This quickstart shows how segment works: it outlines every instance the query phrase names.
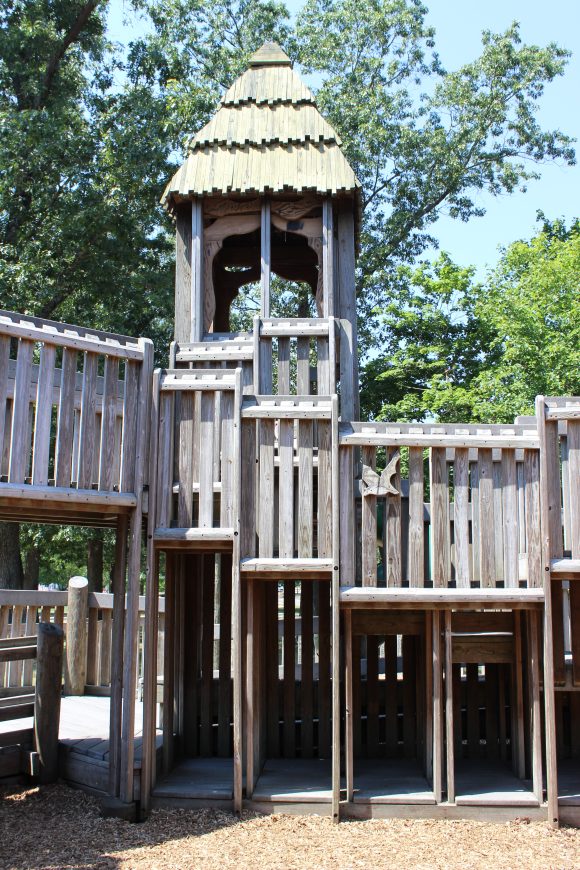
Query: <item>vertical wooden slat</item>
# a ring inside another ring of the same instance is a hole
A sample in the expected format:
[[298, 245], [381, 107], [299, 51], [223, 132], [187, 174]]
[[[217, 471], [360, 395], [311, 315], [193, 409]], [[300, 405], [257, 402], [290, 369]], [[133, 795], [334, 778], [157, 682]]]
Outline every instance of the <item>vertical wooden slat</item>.
[[274, 538], [274, 451], [275, 425], [273, 420], [260, 420], [259, 425], [259, 477], [258, 525], [259, 547], [259, 557], [269, 558], [273, 556]]
[[295, 584], [293, 580], [285, 580], [284, 585], [284, 654], [283, 658], [284, 668], [284, 680], [283, 697], [284, 719], [283, 741], [284, 757], [293, 759], [295, 752]]
[[367, 659], [366, 692], [367, 732], [367, 758], [377, 758], [379, 753], [379, 714], [378, 681], [378, 637], [373, 635], [367, 635], [366, 640]]
[[444, 626], [445, 640], [445, 709], [446, 731], [446, 763], [447, 785], [447, 799], [449, 803], [455, 803], [455, 773], [454, 750], [454, 729], [453, 688], [452, 643], [451, 618], [451, 611], [446, 610], [444, 616], [445, 622]]
[[263, 199], [261, 210], [261, 316], [266, 319], [270, 317], [270, 288], [271, 266], [271, 212], [269, 200]]
[[355, 585], [356, 579], [355, 536], [355, 514], [353, 454], [352, 448], [344, 447], [339, 450], [339, 463], [340, 491], [338, 499], [339, 504], [340, 540], [340, 581], [342, 585]]
[[135, 464], [137, 433], [136, 428], [139, 370], [139, 364], [135, 361], [126, 361], [125, 366], [122, 434], [121, 459], [121, 483], [120, 487], [122, 492], [133, 491], [135, 483]]
[[233, 508], [234, 448], [234, 397], [233, 392], [225, 391], [221, 395], [221, 427], [222, 431], [221, 442], [221, 473], [220, 526], [224, 528], [233, 528]]
[[480, 533], [479, 535], [480, 521], [479, 488], [479, 462], [470, 462], [471, 500], [472, 522], [472, 542], [471, 546], [472, 556], [471, 560], [472, 564], [472, 579], [477, 584], [481, 584], [480, 547]]
[[[23, 622], [24, 607], [21, 605], [15, 605], [12, 609], [12, 624], [10, 638], [15, 639], [21, 637], [25, 631], [25, 626]], [[11, 661], [9, 665], [8, 687], [18, 687], [21, 685], [23, 661]]]
[[436, 587], [447, 586], [450, 576], [449, 504], [448, 485], [448, 478], [445, 448], [431, 448], [430, 461], [431, 532], [431, 557], [433, 585]]
[[494, 551], [494, 563], [495, 567], [494, 576], [496, 581], [504, 579], [504, 535], [503, 512], [502, 481], [502, 463], [494, 460], [492, 461], [493, 495], [494, 514], [493, 521]]
[[442, 673], [441, 650], [441, 623], [439, 611], [434, 611], [432, 615], [432, 660], [433, 690], [432, 695], [433, 709], [433, 752], [432, 756], [433, 774], [433, 792], [437, 803], [442, 802], [442, 776], [443, 772], [442, 763], [443, 734], [442, 711]]
[[525, 501], [525, 524], [527, 555], [527, 586], [534, 588], [541, 588], [544, 581], [542, 569], [541, 539], [540, 526], [540, 467], [539, 454], [537, 450], [525, 450], [524, 455]]
[[524, 719], [523, 686], [522, 627], [521, 621], [522, 617], [520, 611], [514, 611], [514, 658], [513, 679], [515, 683], [515, 710], [512, 716], [512, 722], [515, 727], [512, 733], [515, 738], [514, 768], [517, 776], [522, 780], [525, 775], [525, 742]]
[[[159, 399], [159, 417], [153, 421], [153, 425], [158, 426], [159, 436], [158, 456], [156, 464], [151, 466], [151, 473], [156, 475], [157, 479], [156, 494], [157, 507], [155, 519], [155, 525], [164, 528], [170, 527], [172, 516], [173, 459], [173, 439], [174, 435], [173, 422], [174, 396], [168, 392], [161, 392]], [[150, 495], [152, 502], [156, 500]]]
[[467, 448], [455, 448], [454, 475], [454, 533], [455, 555], [455, 577], [457, 587], [461, 588], [470, 587], [469, 533], [469, 521], [468, 517], [469, 503], [469, 464]]
[[423, 452], [422, 448], [410, 447], [409, 452], [409, 518], [408, 541], [408, 578], [410, 587], [423, 587], [425, 578], [424, 573], [424, 473]]
[[[362, 554], [362, 586], [377, 586], [377, 498], [373, 495], [363, 496], [362, 502], [362, 519], [361, 532]], [[374, 469], [376, 468], [376, 447], [362, 447], [362, 465]]]
[[300, 420], [298, 424], [298, 458], [299, 462], [298, 481], [298, 557], [312, 557], [313, 551], [313, 427], [313, 422], [309, 420]]
[[[278, 518], [279, 540], [279, 557], [292, 558], [294, 554], [294, 429], [294, 422], [290, 420], [279, 420], [279, 501]], [[273, 511], [270, 517], [270, 523], [273, 523]]]
[[[37, 609], [35, 605], [27, 605], [26, 610], [25, 635], [29, 637], [33, 636], [37, 634], [37, 628], [36, 617]], [[30, 659], [25, 661], [23, 667], [22, 682], [23, 686], [32, 686], [33, 665], [33, 661]]]
[[530, 648], [530, 677], [532, 712], [532, 732], [531, 736], [532, 746], [532, 780], [534, 793], [540, 804], [543, 800], [542, 767], [542, 744], [540, 698], [540, 673], [538, 627], [538, 618], [535, 611], [530, 611], [528, 616], [529, 624]]
[[[385, 573], [386, 585], [390, 587], [401, 586], [402, 581], [401, 558], [401, 547], [402, 543], [401, 530], [401, 485], [400, 462], [391, 479], [391, 483], [397, 491], [397, 495], [389, 494], [386, 499], [385, 514], [386, 541], [384, 543], [384, 548], [386, 555], [386, 569]], [[387, 450], [387, 462], [391, 461], [398, 451], [397, 448]]]
[[478, 452], [479, 476], [479, 533], [480, 555], [481, 583], [482, 587], [494, 587], [496, 579], [495, 564], [494, 515], [493, 471], [492, 450], [487, 448], [480, 448]]
[[346, 783], [346, 798], [348, 803], [352, 802], [354, 785], [353, 781], [354, 767], [353, 749], [354, 751], [353, 726], [353, 648], [352, 625], [352, 613], [351, 609], [345, 609], [344, 614], [345, 671], [345, 761]]
[[332, 558], [332, 543], [333, 533], [332, 524], [334, 507], [332, 493], [332, 437], [331, 422], [320, 420], [317, 425], [318, 435], [318, 510], [317, 519], [318, 541], [318, 556], [322, 558]]
[[297, 395], [308, 395], [310, 392], [310, 364], [309, 360], [310, 348], [310, 341], [308, 337], [299, 337], [297, 340]]
[[386, 635], [385, 640], [385, 746], [387, 758], [396, 758], [398, 753], [398, 708], [397, 689], [398, 685], [397, 672], [397, 635]]
[[34, 426], [34, 445], [32, 471], [32, 481], [34, 485], [46, 485], [48, 481], [49, 461], [53, 399], [54, 375], [56, 348], [52, 345], [44, 344], [41, 352]]
[[322, 249], [323, 291], [323, 316], [327, 318], [335, 315], [334, 280], [334, 234], [333, 203], [331, 197], [327, 197], [323, 200], [322, 219], [323, 226]]
[[90, 488], [93, 482], [92, 475], [96, 441], [96, 394], [98, 367], [98, 358], [96, 354], [85, 352], [83, 372], [79, 437], [79, 464], [78, 487], [83, 488]]
[[106, 357], [105, 361], [103, 394], [102, 401], [101, 427], [99, 469], [99, 489], [107, 491], [113, 490], [114, 486], [119, 484], [119, 480], [115, 480], [114, 473], [115, 469], [117, 400], [119, 373], [119, 358]]
[[220, 618], [219, 661], [220, 676], [218, 704], [219, 708], [218, 729], [218, 754], [222, 757], [229, 757], [231, 750], [231, 705], [232, 701], [231, 692], [231, 639], [232, 625], [231, 616], [232, 584], [232, 559], [230, 554], [221, 554], [220, 606]]
[[65, 347], [62, 353], [62, 370], [60, 386], [56, 443], [56, 460], [55, 481], [57, 486], [70, 486], [72, 470], [72, 457], [74, 414], [74, 405], [77, 355], [75, 351]]
[[278, 337], [278, 395], [290, 395], [290, 338], [286, 337]]
[[307, 580], [301, 582], [300, 606], [301, 610], [301, 742], [301, 758], [310, 758], [313, 754], [313, 653], [313, 583]]
[[319, 657], [318, 702], [319, 724], [319, 758], [329, 758], [331, 753], [331, 674], [330, 670], [331, 662], [331, 616], [330, 585], [329, 581], [318, 581]]
[[23, 483], [28, 471], [29, 460], [30, 442], [27, 436], [29, 427], [29, 394], [34, 343], [30, 341], [21, 339], [18, 344], [18, 351], [14, 389], [14, 395], [12, 417], [9, 475], [9, 483]]
[[199, 481], [200, 485], [199, 500], [199, 528], [213, 528], [214, 489], [213, 485], [214, 469], [214, 432], [215, 410], [215, 394], [209, 391], [201, 393], [201, 416]]
[[265, 651], [266, 659], [266, 686], [268, 702], [267, 707], [267, 753], [271, 758], [280, 756], [279, 737], [279, 709], [278, 704], [279, 690], [279, 646], [278, 623], [278, 583], [266, 583], [266, 647]]
[[98, 609], [94, 607], [90, 607], [88, 613], [88, 627], [87, 650], [86, 679], [87, 684], [94, 687], [97, 683], [99, 646], [98, 641]]
[[174, 694], [175, 682], [174, 659], [176, 620], [176, 581], [174, 561], [174, 554], [166, 552], [165, 605], [164, 634], [163, 641], [163, 719], [162, 723], [163, 731], [163, 771], [166, 776], [173, 766], [174, 750]]
[[179, 403], [176, 415], [178, 430], [178, 456], [177, 460], [178, 470], [178, 482], [177, 523], [180, 528], [191, 528], [193, 524], [193, 452], [194, 448], [193, 437], [194, 401], [194, 392], [182, 391], [179, 396]]
[[241, 526], [241, 538], [240, 545], [242, 557], [254, 557], [257, 525], [256, 508], [256, 421], [251, 419], [243, 421], [241, 437], [241, 466], [240, 470], [242, 490], [244, 494], [244, 510], [240, 518]]
[[98, 682], [99, 686], [106, 686], [110, 685], [111, 675], [112, 622], [112, 609], [102, 610], [100, 655]]
[[200, 703], [200, 754], [207, 757], [213, 755], [212, 738], [212, 699], [213, 667], [214, 615], [215, 556], [211, 554], [202, 556], [203, 566], [202, 621], [202, 677]]
[[503, 511], [504, 579], [506, 587], [514, 587], [518, 585], [519, 566], [518, 561], [518, 535], [517, 512], [517, 483], [515, 451], [510, 449], [502, 449], [502, 479]]
[[[10, 355], [10, 337], [5, 335], [0, 335], [0, 465], [1, 467], [4, 450], [4, 443], [7, 432], [6, 427], [8, 420], [8, 402], [7, 398], [9, 379]], [[0, 466], [0, 472], [2, 471]]]

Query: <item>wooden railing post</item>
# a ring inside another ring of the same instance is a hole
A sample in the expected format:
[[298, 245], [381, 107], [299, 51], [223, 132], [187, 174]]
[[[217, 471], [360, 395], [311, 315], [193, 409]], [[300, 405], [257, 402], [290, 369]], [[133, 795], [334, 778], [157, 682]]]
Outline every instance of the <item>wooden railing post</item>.
[[39, 780], [43, 784], [55, 781], [58, 777], [58, 740], [62, 675], [63, 646], [64, 634], [62, 628], [53, 623], [40, 622], [38, 629], [37, 664], [34, 716], [34, 745], [40, 761]]
[[87, 658], [87, 628], [88, 606], [88, 581], [85, 577], [75, 576], [69, 580], [67, 612], [65, 694], [70, 695], [83, 695], [85, 690]]

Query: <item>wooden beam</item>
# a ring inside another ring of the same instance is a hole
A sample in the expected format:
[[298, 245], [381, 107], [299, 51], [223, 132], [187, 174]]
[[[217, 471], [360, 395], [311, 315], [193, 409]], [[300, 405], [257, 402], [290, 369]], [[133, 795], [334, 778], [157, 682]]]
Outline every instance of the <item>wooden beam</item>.
[[333, 203], [331, 197], [326, 197], [323, 201], [323, 206], [322, 210], [323, 216], [322, 221], [323, 225], [322, 248], [323, 290], [323, 316], [327, 318], [335, 315], [334, 270], [334, 228]]
[[261, 210], [261, 314], [262, 318], [269, 318], [270, 314], [270, 292], [271, 270], [271, 215], [270, 204], [268, 200], [263, 200]]
[[189, 339], [192, 343], [202, 341], [204, 330], [204, 301], [203, 272], [204, 268], [203, 257], [203, 211], [201, 199], [197, 198], [192, 202], [191, 221], [191, 260], [190, 283], [190, 302], [189, 309], [191, 313]]

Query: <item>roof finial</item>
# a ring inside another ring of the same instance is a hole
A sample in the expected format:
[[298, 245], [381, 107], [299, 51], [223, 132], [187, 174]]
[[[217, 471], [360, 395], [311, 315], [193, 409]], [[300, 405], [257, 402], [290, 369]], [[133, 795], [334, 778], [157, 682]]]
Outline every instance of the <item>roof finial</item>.
[[250, 67], [254, 68], [264, 66], [292, 66], [291, 60], [278, 44], [270, 41], [265, 43], [254, 53], [250, 59]]

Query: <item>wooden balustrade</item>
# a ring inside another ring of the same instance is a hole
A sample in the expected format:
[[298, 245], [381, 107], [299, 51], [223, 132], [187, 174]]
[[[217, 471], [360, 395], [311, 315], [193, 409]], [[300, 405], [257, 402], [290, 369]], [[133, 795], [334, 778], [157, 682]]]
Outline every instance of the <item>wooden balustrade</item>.
[[137, 431], [137, 411], [140, 393], [150, 388], [151, 342], [145, 339], [135, 339], [0, 311], [0, 518], [11, 519], [13, 514], [12, 500], [18, 499], [20, 518], [43, 520], [49, 515], [51, 521], [86, 522], [90, 518], [94, 524], [111, 524], [110, 515], [129, 510], [136, 505], [136, 462], [145, 433]]

